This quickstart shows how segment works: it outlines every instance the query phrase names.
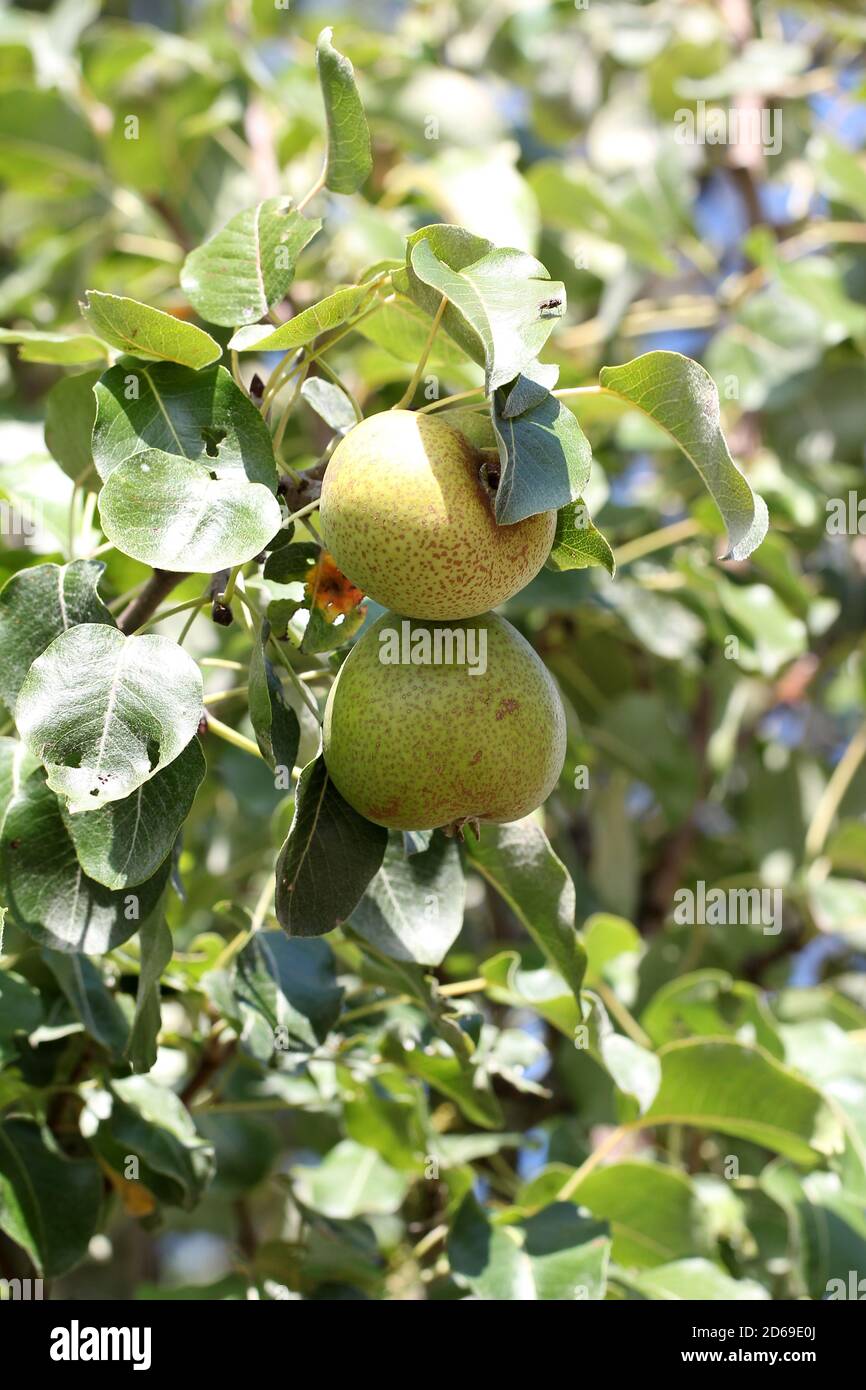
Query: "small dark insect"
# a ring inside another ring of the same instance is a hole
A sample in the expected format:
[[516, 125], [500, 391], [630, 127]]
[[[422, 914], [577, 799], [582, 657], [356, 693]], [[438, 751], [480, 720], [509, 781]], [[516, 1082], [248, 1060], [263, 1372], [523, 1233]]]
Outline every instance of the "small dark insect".
[[212, 621], [218, 625], [226, 627], [233, 623], [234, 619], [231, 607], [217, 601], [212, 604]]
[[539, 306], [539, 312], [542, 313], [555, 310], [561, 307], [562, 303], [561, 297], [556, 297], [543, 301]]

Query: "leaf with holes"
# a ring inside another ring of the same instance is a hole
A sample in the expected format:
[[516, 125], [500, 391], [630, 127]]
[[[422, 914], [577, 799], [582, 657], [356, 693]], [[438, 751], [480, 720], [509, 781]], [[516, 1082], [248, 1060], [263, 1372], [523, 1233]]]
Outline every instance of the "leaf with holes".
[[0, 649], [4, 653], [0, 665], [0, 697], [10, 710], [14, 709], [16, 699], [32, 662], [62, 633], [82, 623], [115, 627], [114, 619], [97, 594], [97, 586], [105, 568], [101, 562], [78, 560], [62, 566], [50, 563], [20, 571], [11, 577], [0, 592]]
[[157, 568], [178, 572], [212, 572], [248, 561], [261, 552], [281, 526], [282, 516], [275, 494], [261, 483], [251, 483], [234, 475], [221, 478], [211, 466], [152, 449], [134, 455], [113, 470], [100, 495], [99, 508], [104, 533], [124, 554]]
[[92, 290], [87, 293], [81, 309], [99, 337], [124, 352], [140, 358], [174, 362], [196, 369], [204, 367], [218, 360], [221, 355], [221, 347], [211, 336], [196, 326], [133, 299]]
[[347, 919], [383, 861], [389, 832], [365, 819], [344, 800], [331, 781], [321, 752], [302, 772], [296, 789], [294, 814], [289, 833], [278, 858], [276, 868], [276, 913], [278, 921], [290, 936], [318, 936], [334, 929]]
[[15, 715], [21, 737], [32, 754], [45, 764], [51, 789], [68, 798], [70, 811], [90, 811], [126, 797], [178, 757], [196, 732], [202, 709], [202, 677], [193, 659], [175, 643], [161, 636], [128, 636], [106, 625], [82, 624], [57, 637], [31, 667], [18, 696]]
[[206, 764], [198, 738], [194, 737], [180, 755], [124, 799], [110, 802], [98, 810], [73, 813], [63, 809], [63, 819], [82, 867], [89, 877], [109, 888], [118, 889], [144, 882], [154, 874], [170, 853], [178, 833], [187, 817], [206, 771]]
[[321, 221], [302, 217], [287, 197], [267, 199], [237, 214], [209, 240], [188, 255], [181, 271], [181, 286], [195, 309], [208, 322], [227, 327], [252, 324], [266, 315], [271, 307], [283, 300], [292, 281], [297, 257], [321, 227]]
[[334, 192], [347, 194], [357, 191], [373, 169], [369, 129], [355, 81], [352, 63], [332, 46], [333, 29], [329, 27], [321, 31], [317, 41], [316, 60], [326, 115], [328, 138], [324, 178], [326, 187]]
[[131, 455], [151, 449], [203, 463], [219, 477], [243, 478], [276, 491], [278, 476], [270, 434], [259, 412], [224, 367], [211, 367], [198, 372], [168, 362], [150, 366], [126, 360], [104, 374], [95, 387], [96, 411], [92, 440], [93, 460], [103, 481]]

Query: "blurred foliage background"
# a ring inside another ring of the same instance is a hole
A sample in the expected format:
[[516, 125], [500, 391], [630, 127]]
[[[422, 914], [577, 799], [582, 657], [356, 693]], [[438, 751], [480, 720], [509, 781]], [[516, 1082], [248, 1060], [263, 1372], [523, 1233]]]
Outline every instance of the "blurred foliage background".
[[[402, 249], [407, 232], [441, 220], [536, 254], [568, 290], [568, 314], [546, 349], [566, 386], [595, 381], [599, 368], [660, 347], [696, 356], [716, 379], [731, 450], [771, 509], [770, 535], [747, 563], [719, 565], [723, 529], [697, 475], [657, 429], [601, 398], [578, 406], [596, 458], [587, 503], [615, 551], [619, 571], [544, 572], [505, 609], [555, 672], [569, 714], [569, 758], [543, 822], [576, 887], [578, 926], [591, 919], [590, 978], [659, 1040], [711, 1033], [753, 1037], [850, 1105], [861, 1151], [866, 1140], [866, 753], [864, 643], [866, 516], [860, 520], [866, 416], [866, 17], [858, 3], [556, 3], [552, 0], [314, 3], [61, 0], [60, 5], [0, 8], [0, 322], [46, 330], [75, 322], [84, 286], [124, 294], [188, 316], [177, 276], [185, 251], [260, 197], [308, 189], [318, 173], [324, 131], [312, 52], [325, 23], [354, 63], [373, 135], [374, 170], [362, 195], [328, 199], [327, 230], [304, 251], [289, 300], [296, 311]], [[436, 1234], [445, 1208], [470, 1188], [519, 1205], [526, 1185], [581, 1162], [619, 1115], [612, 1077], [505, 990], [483, 1007], [501, 1030], [488, 1045], [487, 1073], [506, 1115], [501, 1133], [463, 1132], [453, 1098], [414, 1089], [380, 1034], [342, 1023], [363, 1062], [351, 1077], [327, 1056], [262, 1081], [255, 1061], [238, 1051], [196, 1121], [217, 1152], [216, 1178], [193, 1210], [116, 1207], [84, 1264], [55, 1288], [76, 1297], [242, 1294], [252, 1278], [320, 1297], [455, 1297]], [[659, 1217], [668, 1259], [700, 1254], [776, 1294], [821, 1296], [829, 1274], [863, 1266], [863, 1171], [848, 1193], [779, 1171], [761, 1187], [767, 1152], [706, 1130], [669, 1132], [656, 1155], [689, 1176], [689, 1236], [671, 1206]], [[178, 869], [186, 892], [169, 907], [177, 954], [166, 974], [158, 1081], [180, 1087], [211, 1057], [199, 981], [260, 891], [292, 810], [262, 762], [209, 738], [209, 776], [187, 825]], [[66, 554], [73, 470], [68, 431], [52, 457], [52, 424], [64, 411], [58, 370], [8, 346], [0, 357], [0, 494], [34, 532], [2, 550], [0, 574]], [[374, 316], [333, 358], [366, 413], [398, 399], [427, 331], [397, 308]], [[515, 949], [537, 966], [517, 919], [478, 875], [469, 872], [464, 927], [437, 976], [445, 983], [476, 977], [495, 953]], [[673, 921], [674, 893], [696, 883], [781, 889], [784, 928], [680, 926]], [[683, 111], [773, 111], [780, 147], [682, 141]], [[454, 1128], [446, 1186], [408, 1187], [428, 1112], [443, 1137]], [[323, 422], [302, 407], [285, 435], [284, 456], [303, 467], [321, 451]], [[429, 364], [446, 393], [478, 384], [480, 373], [441, 342]], [[244, 634], [199, 626], [187, 643], [196, 656], [244, 657]], [[140, 582], [144, 568], [111, 551], [101, 592], [114, 599]], [[340, 1197], [359, 1161], [354, 1143], [381, 1165], [355, 1208]], [[645, 1005], [685, 975], [696, 984], [649, 1027]], [[91, 504], [78, 497], [79, 554], [100, 544]], [[135, 976], [135, 950], [120, 949], [107, 964], [110, 987]], [[652, 1153], [638, 1136], [616, 1155], [623, 1170]], [[753, 1185], [728, 1186], [722, 1164], [732, 1153]], [[367, 978], [349, 1008], [360, 1014], [381, 983]], [[314, 1166], [342, 1142], [343, 1174]], [[845, 504], [844, 528], [828, 526], [828, 498]], [[341, 982], [358, 964], [338, 947]]]

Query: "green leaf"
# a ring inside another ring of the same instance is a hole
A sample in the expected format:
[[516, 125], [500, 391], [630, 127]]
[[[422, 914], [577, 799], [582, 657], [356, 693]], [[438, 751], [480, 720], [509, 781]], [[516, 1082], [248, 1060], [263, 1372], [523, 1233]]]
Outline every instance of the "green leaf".
[[559, 973], [547, 967], [528, 970], [522, 969], [520, 955], [514, 951], [503, 951], [481, 964], [480, 973], [488, 983], [487, 994], [495, 1001], [516, 1008], [535, 1011], [572, 1041], [575, 1037], [575, 1029], [582, 1020], [582, 1012], [574, 996]]
[[733, 460], [721, 430], [718, 392], [711, 377], [700, 365], [675, 352], [659, 351], [647, 353], [619, 367], [602, 367], [598, 378], [603, 389], [636, 407], [665, 430], [697, 470], [716, 503], [729, 533], [729, 550], [726, 559], [743, 560], [762, 542], [768, 527], [767, 507], [755, 493]]
[[[423, 1048], [416, 1046], [404, 1051], [397, 1040], [385, 1049], [385, 1055], [456, 1104], [468, 1121], [485, 1129], [496, 1129], [502, 1126], [503, 1118], [499, 1102], [491, 1087], [489, 1073], [480, 1073], [466, 1057], [455, 1055], [453, 1051], [445, 1052], [441, 1042]], [[452, 1027], [460, 1034], [459, 1028], [452, 1022]]]
[[90, 126], [78, 109], [56, 90], [20, 89], [6, 87], [0, 95], [0, 175], [21, 189], [33, 192], [66, 192], [71, 185], [93, 184], [103, 177], [97, 140]]
[[581, 497], [558, 510], [556, 531], [552, 550], [546, 565], [551, 569], [559, 572], [595, 566], [603, 566], [612, 577], [616, 568], [614, 554], [606, 538], [594, 525], [586, 505]]
[[640, 1114], [646, 1113], [658, 1093], [662, 1071], [658, 1056], [632, 1039], [614, 1031], [603, 1004], [596, 996], [590, 994], [589, 1031], [589, 1047], [592, 1054], [609, 1074], [617, 1090], [634, 1101]]
[[96, 1230], [102, 1199], [102, 1176], [93, 1161], [69, 1161], [58, 1152], [53, 1137], [29, 1120], [13, 1119], [0, 1123], [0, 1228], [29, 1255], [41, 1276], [51, 1279], [66, 1273], [84, 1258], [90, 1241]]
[[[254, 642], [250, 662], [248, 686], [248, 699], [249, 713], [257, 743], [263, 756], [272, 769], [282, 769], [287, 779], [296, 761], [300, 737], [300, 726], [297, 715], [285, 699], [282, 684], [267, 655], [267, 644], [270, 634], [269, 624], [265, 620]], [[288, 546], [276, 554], [283, 555]]]
[[140, 928], [141, 959], [135, 1011], [126, 1052], [135, 1073], [149, 1072], [157, 1060], [157, 1044], [161, 1023], [161, 1004], [160, 983], [162, 974], [171, 960], [173, 952], [172, 934], [161, 913], [155, 913]]
[[332, 1219], [346, 1220], [363, 1215], [389, 1215], [399, 1210], [409, 1186], [409, 1178], [385, 1162], [374, 1149], [364, 1147], [349, 1138], [335, 1145], [317, 1167], [298, 1165], [291, 1170], [296, 1199], [305, 1206]]
[[492, 417], [497, 439], [501, 468], [495, 504], [497, 522], [504, 525], [513, 524], [539, 512], [560, 509], [579, 499], [589, 479], [592, 455], [590, 446], [574, 415], [554, 397], [548, 393], [542, 403], [519, 415], [507, 418], [503, 415], [504, 393], [497, 391], [492, 404]]
[[229, 348], [239, 352], [287, 351], [304, 346], [321, 334], [345, 323], [372, 293], [370, 285], [361, 284], [341, 289], [299, 313], [275, 329], [266, 325], [256, 325], [240, 329], [229, 342]]
[[59, 635], [32, 665], [19, 694], [15, 713], [20, 734], [34, 756], [46, 765], [50, 788], [69, 799], [69, 811], [90, 811], [122, 799], [179, 756], [197, 730], [202, 708], [202, 678], [194, 660], [170, 639], [152, 635], [128, 637], [107, 625], [86, 623]]
[[4, 968], [0, 976], [0, 1039], [10, 1039], [20, 1033], [28, 1034], [37, 1028], [41, 1021], [43, 1012], [41, 997], [38, 991], [24, 979]]
[[455, 271], [437, 256], [427, 236], [411, 245], [410, 258], [413, 274], [427, 286], [448, 298], [450, 304], [476, 337], [485, 367], [488, 394], [512, 381], [532, 363], [547, 340], [555, 322], [565, 311], [565, 290], [562, 282], [553, 282], [542, 264], [524, 252], [510, 249], [492, 249], [475, 261]]
[[341, 434], [347, 432], [356, 424], [356, 414], [352, 402], [343, 390], [333, 382], [320, 377], [313, 377], [305, 380], [301, 387], [301, 395], [305, 402], [333, 429]]
[[[286, 544], [271, 552], [266, 559], [263, 572], [264, 578], [282, 584], [297, 582], [305, 582], [308, 571], [319, 559], [321, 551], [320, 543], [313, 541]], [[274, 600], [278, 603], [282, 600]]]
[[207, 769], [199, 740], [195, 735], [178, 756], [126, 798], [108, 803], [99, 809], [72, 813], [62, 808], [63, 819], [82, 868], [91, 879], [111, 889], [120, 889], [142, 883], [151, 878], [170, 853], [181, 827], [186, 819]]
[[564, 166], [560, 160], [538, 161], [530, 172], [529, 181], [539, 201], [546, 223], [567, 230], [585, 231], [623, 248], [631, 259], [664, 275], [674, 274], [675, 265], [661, 247], [658, 230], [647, 223], [647, 219], [629, 206], [615, 201], [605, 181], [584, 167]]
[[91, 439], [96, 413], [96, 400], [93, 389], [101, 374], [102, 368], [59, 379], [54, 385], [45, 398], [45, 441], [48, 448], [63, 470], [77, 484], [91, 489], [97, 486]]
[[169, 362], [148, 366], [126, 360], [102, 375], [95, 389], [96, 407], [92, 444], [94, 462], [103, 481], [131, 455], [150, 449], [200, 462], [219, 477], [262, 484], [274, 493], [279, 479], [270, 435], [259, 411], [223, 367], [211, 367], [198, 372]]
[[174, 362], [196, 369], [204, 367], [218, 360], [222, 351], [218, 343], [208, 334], [194, 325], [133, 299], [92, 290], [87, 292], [82, 311], [100, 338], [126, 353], [141, 358]]
[[135, 454], [113, 470], [100, 495], [99, 512], [105, 534], [123, 553], [153, 567], [172, 571], [210, 573], [246, 562], [262, 551], [281, 525], [282, 516], [275, 495], [268, 487], [231, 476], [220, 477], [210, 463], [192, 462], [154, 449]]
[[40, 768], [20, 784], [7, 809], [0, 836], [0, 882], [11, 919], [34, 940], [54, 951], [100, 955], [129, 938], [158, 908], [171, 872], [168, 860], [152, 879], [133, 890], [114, 892], [87, 878], [80, 866], [65, 827], [57, 797], [48, 786]]
[[466, 841], [469, 863], [487, 879], [510, 907], [550, 962], [560, 973], [578, 1001], [585, 967], [585, 953], [575, 930], [575, 891], [571, 877], [552, 849], [543, 830], [532, 818], [501, 826], [483, 825], [479, 841]]
[[579, 1215], [573, 1204], [555, 1203], [523, 1221], [508, 1225], [492, 1221], [471, 1194], [465, 1197], [458, 1212], [448, 1240], [448, 1254], [454, 1278], [484, 1301], [599, 1301], [604, 1298], [610, 1242], [605, 1225]]
[[129, 1024], [115, 997], [107, 987], [102, 974], [95, 964], [82, 954], [63, 954], [55, 950], [43, 949], [41, 955], [60, 987], [75, 1016], [80, 1019], [86, 1032], [112, 1054], [121, 1055], [127, 1045], [129, 1034]]
[[830, 1113], [819, 1091], [762, 1050], [742, 1043], [718, 1039], [699, 1039], [670, 1043], [659, 1051], [663, 1077], [656, 1099], [643, 1117], [644, 1124], [684, 1124], [732, 1135], [759, 1144], [805, 1165], [813, 1165], [821, 1154], [839, 1152], [843, 1140], [838, 1122]]
[[101, 562], [78, 560], [62, 566], [51, 563], [36, 566], [14, 574], [0, 591], [0, 648], [3, 652], [3, 660], [0, 664], [0, 698], [12, 711], [30, 666], [58, 636], [81, 624], [96, 624], [114, 628], [114, 619], [97, 594], [97, 586], [105, 568]]
[[630, 1160], [611, 1164], [587, 1174], [572, 1194], [572, 1200], [589, 1211], [597, 1220], [609, 1222], [613, 1240], [612, 1257], [617, 1263], [635, 1268], [650, 1268], [692, 1254], [700, 1243], [696, 1195], [692, 1183], [683, 1172], [654, 1163]]
[[271, 1061], [276, 1051], [289, 1051], [292, 1047], [313, 1051], [324, 1042], [339, 1016], [343, 992], [336, 980], [334, 955], [327, 943], [319, 940], [291, 940], [279, 931], [258, 931], [239, 955], [231, 987], [242, 1025], [244, 1044], [262, 1061]]
[[350, 924], [353, 930], [385, 954], [395, 959], [433, 966], [441, 963], [462, 928], [465, 893], [465, 882], [457, 843], [436, 831], [429, 848], [408, 857], [405, 852], [402, 833], [390, 833], [383, 863], [352, 915]]
[[657, 1046], [686, 1036], [701, 1035], [719, 1038], [729, 1034], [740, 1037], [752, 1037], [766, 1051], [780, 1060], [785, 1059], [785, 1049], [779, 1034], [777, 1025], [761, 991], [746, 981], [736, 980], [727, 972], [719, 969], [705, 969], [688, 973], [668, 982], [657, 991], [641, 1016], [641, 1025]]
[[280, 852], [276, 867], [276, 917], [289, 936], [319, 936], [346, 921], [383, 861], [389, 832], [365, 819], [346, 802], [333, 785], [321, 753], [302, 770], [296, 789], [294, 814], [287, 839]]
[[68, 366], [82, 365], [94, 362], [106, 362], [110, 355], [105, 343], [94, 336], [82, 333], [72, 334], [26, 330], [0, 329], [0, 344], [19, 345], [19, 358], [23, 361]]
[[211, 1144], [199, 1136], [188, 1111], [178, 1096], [168, 1088], [144, 1076], [134, 1076], [111, 1081], [112, 1108], [109, 1118], [102, 1120], [90, 1141], [93, 1148], [117, 1174], [125, 1175], [128, 1155], [136, 1156], [140, 1166], [138, 1180], [160, 1200], [170, 1205], [191, 1209], [198, 1203], [213, 1173], [213, 1150]]
[[332, 46], [333, 29], [329, 27], [322, 30], [317, 40], [316, 61], [326, 116], [328, 139], [325, 167], [325, 186], [333, 192], [349, 194], [360, 188], [372, 170], [372, 157], [369, 131], [360, 97], [356, 87], [352, 63]]
[[556, 364], [543, 364], [536, 361], [527, 365], [511, 386], [505, 391], [502, 415], [505, 419], [513, 418], [544, 404], [557, 382], [560, 369]]
[[634, 1286], [649, 1299], [663, 1301], [681, 1300], [688, 1301], [765, 1301], [771, 1296], [764, 1287], [753, 1280], [733, 1278], [718, 1266], [705, 1259], [692, 1258], [677, 1261], [642, 1273], [633, 1280]]
[[211, 238], [187, 256], [180, 274], [181, 286], [195, 309], [208, 322], [228, 327], [252, 324], [266, 315], [271, 307], [282, 300], [291, 284], [298, 255], [322, 226], [321, 221], [306, 219], [294, 207], [288, 198], [279, 197], [266, 200], [237, 214]]

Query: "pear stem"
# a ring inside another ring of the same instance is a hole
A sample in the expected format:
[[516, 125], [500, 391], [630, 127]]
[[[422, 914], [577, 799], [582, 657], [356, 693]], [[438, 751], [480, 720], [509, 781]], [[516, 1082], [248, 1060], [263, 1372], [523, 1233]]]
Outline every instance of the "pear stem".
[[418, 362], [407, 387], [400, 400], [391, 408], [395, 410], [407, 408], [413, 398], [431, 350], [448, 302], [447, 296], [443, 295], [431, 325], [430, 331]]

